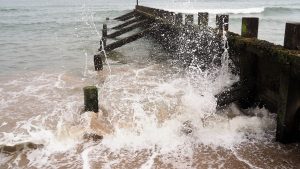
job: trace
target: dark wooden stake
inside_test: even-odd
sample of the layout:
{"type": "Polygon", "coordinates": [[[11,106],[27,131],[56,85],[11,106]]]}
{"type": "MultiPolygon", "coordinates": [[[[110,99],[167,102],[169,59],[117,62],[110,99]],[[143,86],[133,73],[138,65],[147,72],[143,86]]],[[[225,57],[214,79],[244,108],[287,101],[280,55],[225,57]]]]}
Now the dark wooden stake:
{"type": "Polygon", "coordinates": [[[174,12],[170,12],[169,17],[170,20],[172,24],[175,24],[175,16],[176,16],[174,12]]]}
{"type": "Polygon", "coordinates": [[[102,57],[103,55],[101,51],[101,54],[95,55],[94,56],[94,66],[96,71],[98,71],[103,70],[103,66],[102,57]]]}
{"type": "Polygon", "coordinates": [[[300,50],[300,23],[286,23],[285,35],[284,42],[284,46],[286,49],[295,50],[300,50]]]}
{"type": "Polygon", "coordinates": [[[228,31],[229,27],[228,22],[229,24],[229,15],[216,15],[216,24],[217,28],[221,31],[223,31],[223,27],[224,27],[224,30],[227,31],[228,31]]]}
{"type": "Polygon", "coordinates": [[[105,48],[107,40],[107,25],[105,24],[103,24],[102,35],[102,42],[101,44],[101,40],[100,43],[100,47],[102,50],[102,44],[103,43],[104,48],[105,48]]]}
{"type": "Polygon", "coordinates": [[[198,15],[198,25],[204,26],[208,26],[208,24],[209,14],[206,12],[199,12],[198,15]]]}
{"type": "Polygon", "coordinates": [[[177,25],[181,25],[183,21],[183,14],[181,13],[179,13],[175,15],[175,24],[177,25]]]}
{"type": "Polygon", "coordinates": [[[96,86],[88,86],[83,88],[84,92],[84,108],[85,106],[84,110],[87,111],[92,111],[96,113],[100,112],[99,111],[98,104],[98,90],[96,86]]]}
{"type": "Polygon", "coordinates": [[[102,35],[102,37],[107,37],[107,24],[103,24],[102,35]]]}
{"type": "Polygon", "coordinates": [[[242,37],[251,38],[257,38],[258,36],[259,19],[260,18],[248,17],[243,17],[242,20],[242,24],[241,35],[242,37]]]}
{"type": "Polygon", "coordinates": [[[185,17],[185,25],[193,25],[194,21],[194,15],[190,14],[186,14],[185,17]]]}

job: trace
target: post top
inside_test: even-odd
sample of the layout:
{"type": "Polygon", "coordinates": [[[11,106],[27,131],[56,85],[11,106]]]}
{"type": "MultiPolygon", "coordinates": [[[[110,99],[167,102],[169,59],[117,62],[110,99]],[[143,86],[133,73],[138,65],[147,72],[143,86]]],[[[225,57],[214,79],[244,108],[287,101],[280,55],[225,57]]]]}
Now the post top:
{"type": "Polygon", "coordinates": [[[203,14],[208,15],[210,13],[206,12],[198,12],[198,14],[203,14]]]}
{"type": "Polygon", "coordinates": [[[87,86],[82,89],[87,90],[94,90],[98,88],[95,86],[87,86]]]}
{"type": "Polygon", "coordinates": [[[242,19],[260,19],[257,17],[242,17],[242,19]]]}
{"type": "Polygon", "coordinates": [[[300,27],[300,22],[286,22],[286,24],[295,25],[299,25],[300,27]]]}
{"type": "Polygon", "coordinates": [[[222,17],[229,18],[229,15],[227,14],[217,14],[216,17],[222,17]]]}

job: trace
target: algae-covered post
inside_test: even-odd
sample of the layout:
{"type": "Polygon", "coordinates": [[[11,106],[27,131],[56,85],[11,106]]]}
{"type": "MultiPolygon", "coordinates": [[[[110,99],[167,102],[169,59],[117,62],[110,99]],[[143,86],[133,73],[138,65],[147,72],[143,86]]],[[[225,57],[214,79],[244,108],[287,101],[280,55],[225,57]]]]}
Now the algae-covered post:
{"type": "Polygon", "coordinates": [[[222,30],[228,31],[229,29],[229,24],[228,26],[229,20],[229,15],[218,15],[220,14],[216,15],[216,25],[220,32],[224,31],[222,30]]]}
{"type": "Polygon", "coordinates": [[[243,17],[242,19],[242,23],[241,36],[247,38],[257,38],[258,34],[259,20],[259,18],[249,17],[243,17]]]}
{"type": "Polygon", "coordinates": [[[209,14],[206,12],[199,12],[198,15],[198,25],[203,26],[207,26],[208,25],[208,21],[209,17],[208,19],[209,14]]]}
{"type": "Polygon", "coordinates": [[[194,15],[190,14],[185,14],[185,25],[193,25],[194,21],[194,15]]]}
{"type": "Polygon", "coordinates": [[[92,111],[96,113],[100,112],[99,111],[98,104],[98,90],[96,86],[88,86],[83,88],[84,92],[84,110],[87,111],[92,111]]]}
{"type": "Polygon", "coordinates": [[[300,50],[300,23],[286,23],[285,35],[284,42],[284,46],[286,49],[295,50],[300,50]]]}

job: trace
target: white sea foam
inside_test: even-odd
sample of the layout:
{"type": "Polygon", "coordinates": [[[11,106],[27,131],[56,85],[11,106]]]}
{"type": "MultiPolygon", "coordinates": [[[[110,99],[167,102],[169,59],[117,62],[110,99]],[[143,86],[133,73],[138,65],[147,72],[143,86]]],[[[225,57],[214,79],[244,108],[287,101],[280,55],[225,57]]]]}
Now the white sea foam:
{"type": "Polygon", "coordinates": [[[7,122],[2,122],[2,125],[1,123],[0,128],[8,124],[7,122]]]}

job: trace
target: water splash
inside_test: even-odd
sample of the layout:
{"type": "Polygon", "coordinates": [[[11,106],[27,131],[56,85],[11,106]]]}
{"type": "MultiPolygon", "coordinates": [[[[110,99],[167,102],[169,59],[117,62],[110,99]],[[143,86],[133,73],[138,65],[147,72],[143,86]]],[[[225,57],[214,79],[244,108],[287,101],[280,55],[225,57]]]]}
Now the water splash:
{"type": "MultiPolygon", "coordinates": [[[[265,166],[261,154],[265,155],[271,152],[281,157],[288,160],[286,156],[289,152],[282,153],[282,149],[272,142],[274,138],[275,124],[275,116],[264,109],[249,109],[253,116],[245,116],[234,105],[222,111],[217,111],[215,95],[231,84],[236,80],[230,72],[225,36],[224,38],[225,51],[221,56],[221,66],[217,66],[212,69],[204,69],[196,65],[197,58],[193,57],[191,66],[183,67],[170,60],[158,62],[150,61],[146,63],[133,63],[116,66],[97,75],[87,73],[85,68],[85,79],[68,73],[59,74],[47,73],[41,75],[37,73],[23,77],[15,77],[0,85],[0,97],[1,103],[0,112],[5,115],[3,120],[11,123],[0,126],[1,144],[13,144],[20,141],[30,141],[45,144],[44,148],[20,153],[13,157],[1,157],[0,166],[7,168],[25,167],[40,168],[56,168],[60,167],[77,168],[214,168],[232,168],[255,167],[261,165],[265,166]],[[96,77],[99,88],[99,97],[101,110],[108,112],[107,119],[116,129],[114,133],[107,136],[100,142],[90,143],[72,135],[71,127],[81,124],[80,114],[82,102],[82,86],[88,85],[95,82],[96,77]],[[246,152],[256,150],[263,143],[270,147],[265,151],[256,153],[260,158],[248,156],[246,152]],[[22,108],[15,108],[17,104],[22,108]],[[246,144],[249,148],[244,148],[246,144]]],[[[95,34],[95,27],[91,26],[92,33],[95,34]]],[[[148,56],[139,56],[152,60],[148,56]]]]}

